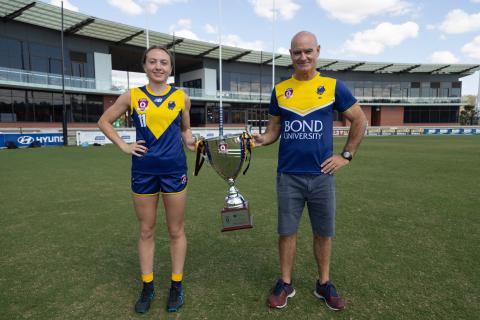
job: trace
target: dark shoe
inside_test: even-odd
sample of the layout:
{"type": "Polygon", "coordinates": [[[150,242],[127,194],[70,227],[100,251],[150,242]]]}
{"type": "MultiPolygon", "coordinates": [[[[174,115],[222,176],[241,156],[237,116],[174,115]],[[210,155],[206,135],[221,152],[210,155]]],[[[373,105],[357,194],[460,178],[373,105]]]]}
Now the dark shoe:
{"type": "Polygon", "coordinates": [[[316,288],[312,293],[318,298],[324,300],[327,306],[331,309],[336,311],[340,311],[346,308],[346,303],[344,299],[343,299],[337,294],[335,286],[329,281],[322,285],[317,280],[316,288]]]}
{"type": "Polygon", "coordinates": [[[269,308],[284,308],[287,304],[287,300],[295,295],[295,290],[292,284],[287,284],[281,279],[279,279],[276,284],[272,292],[267,301],[269,308]]]}
{"type": "Polygon", "coordinates": [[[167,304],[167,311],[170,312],[175,312],[179,310],[182,306],[184,303],[184,292],[182,287],[175,286],[171,286],[169,296],[167,304]]]}
{"type": "Polygon", "coordinates": [[[135,305],[135,311],[138,313],[145,313],[149,310],[151,302],[153,299],[155,295],[155,293],[152,286],[151,288],[144,285],[144,286],[140,295],[140,296],[135,305]]]}

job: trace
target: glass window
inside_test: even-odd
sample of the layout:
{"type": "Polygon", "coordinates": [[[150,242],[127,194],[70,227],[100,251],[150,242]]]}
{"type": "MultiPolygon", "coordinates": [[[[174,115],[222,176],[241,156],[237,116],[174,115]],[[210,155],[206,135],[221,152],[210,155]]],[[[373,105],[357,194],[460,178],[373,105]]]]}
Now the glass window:
{"type": "Polygon", "coordinates": [[[0,65],[7,68],[22,69],[23,64],[22,61],[22,44],[19,40],[6,38],[0,38],[0,46],[3,50],[0,50],[0,65]]]}
{"type": "Polygon", "coordinates": [[[84,101],[85,100],[85,96],[80,94],[72,94],[71,97],[71,108],[72,122],[86,122],[87,120],[87,116],[86,109],[84,101]]]}
{"type": "Polygon", "coordinates": [[[104,109],[103,104],[103,96],[87,95],[86,98],[87,121],[88,122],[97,122],[102,114],[103,114],[104,109]]]}
{"type": "Polygon", "coordinates": [[[32,105],[34,105],[35,113],[35,121],[44,122],[52,122],[53,120],[52,92],[47,92],[32,91],[32,105]]]}
{"type": "Polygon", "coordinates": [[[362,88],[356,87],[354,90],[354,96],[357,97],[363,97],[364,95],[364,89],[362,88]]]}
{"type": "Polygon", "coordinates": [[[49,63],[48,58],[43,57],[39,56],[32,55],[30,59],[31,65],[31,70],[41,72],[48,73],[49,69],[49,63]]]}
{"type": "Polygon", "coordinates": [[[62,70],[61,59],[50,58],[49,61],[49,72],[55,74],[62,74],[62,70]]]}
{"type": "MultiPolygon", "coordinates": [[[[60,93],[54,93],[53,96],[53,121],[56,122],[62,122],[63,120],[63,101],[62,94],[60,93]]],[[[67,115],[67,120],[71,119],[70,104],[71,98],[69,94],[65,94],[65,103],[67,112],[66,117],[67,115]]]]}
{"type": "Polygon", "coordinates": [[[13,122],[15,121],[15,117],[13,113],[12,104],[11,90],[9,89],[0,89],[0,122],[13,122]]]}
{"type": "Polygon", "coordinates": [[[404,123],[458,123],[458,107],[454,106],[406,106],[404,114],[404,123]]]}
{"type": "Polygon", "coordinates": [[[411,88],[410,91],[409,97],[419,97],[420,95],[420,89],[418,88],[411,88]]]}
{"type": "Polygon", "coordinates": [[[364,89],[364,97],[373,97],[373,88],[369,87],[365,88],[364,89]]]}
{"type": "Polygon", "coordinates": [[[16,115],[17,121],[35,121],[34,116],[34,106],[29,104],[29,100],[31,100],[31,92],[27,91],[19,90],[12,90],[13,111],[16,115]]]}

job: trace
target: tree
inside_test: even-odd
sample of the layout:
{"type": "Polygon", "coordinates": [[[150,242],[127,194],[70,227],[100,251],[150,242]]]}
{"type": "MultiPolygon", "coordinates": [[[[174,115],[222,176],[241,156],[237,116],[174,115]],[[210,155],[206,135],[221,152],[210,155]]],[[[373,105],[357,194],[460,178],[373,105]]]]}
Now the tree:
{"type": "Polygon", "coordinates": [[[478,124],[479,120],[478,118],[479,118],[478,110],[475,109],[476,103],[476,96],[468,96],[467,99],[467,103],[460,108],[460,117],[459,121],[461,125],[471,125],[478,124]]]}

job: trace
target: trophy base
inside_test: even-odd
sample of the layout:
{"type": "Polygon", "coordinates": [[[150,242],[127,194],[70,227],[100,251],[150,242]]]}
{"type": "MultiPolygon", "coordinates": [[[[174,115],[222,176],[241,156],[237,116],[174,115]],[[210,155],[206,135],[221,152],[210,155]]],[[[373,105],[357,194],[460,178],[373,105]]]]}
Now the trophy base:
{"type": "Polygon", "coordinates": [[[230,208],[224,207],[221,212],[222,225],[223,225],[221,232],[238,230],[242,229],[253,228],[253,220],[251,215],[250,215],[248,203],[246,202],[243,207],[237,208],[230,208]]]}

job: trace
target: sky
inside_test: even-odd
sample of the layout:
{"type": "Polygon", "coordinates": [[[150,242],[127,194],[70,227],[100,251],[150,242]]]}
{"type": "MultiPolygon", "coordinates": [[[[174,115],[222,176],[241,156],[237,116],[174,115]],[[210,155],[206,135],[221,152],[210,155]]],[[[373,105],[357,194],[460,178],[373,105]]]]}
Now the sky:
{"type": "MultiPolygon", "coordinates": [[[[221,34],[222,44],[243,48],[288,54],[291,37],[300,30],[312,31],[317,37],[321,48],[320,58],[360,61],[402,63],[480,64],[480,0],[272,0],[63,0],[65,8],[100,18],[170,34],[174,32],[176,36],[217,43],[221,34]]],[[[464,95],[478,93],[479,83],[479,71],[471,76],[462,78],[462,91],[464,95]]],[[[60,5],[61,0],[43,0],[48,3],[60,5]]]]}

